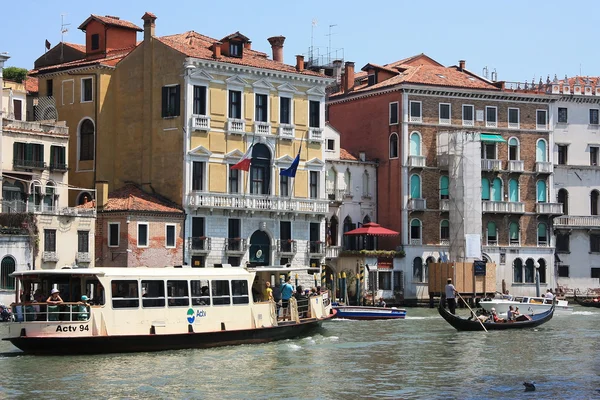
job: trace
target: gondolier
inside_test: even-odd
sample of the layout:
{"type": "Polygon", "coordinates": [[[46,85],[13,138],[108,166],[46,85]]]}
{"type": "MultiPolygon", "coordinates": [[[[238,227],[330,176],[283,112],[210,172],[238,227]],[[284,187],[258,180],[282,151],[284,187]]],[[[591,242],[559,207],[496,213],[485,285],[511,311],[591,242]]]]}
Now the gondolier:
{"type": "Polygon", "coordinates": [[[445,294],[448,305],[448,307],[449,311],[453,314],[455,314],[456,306],[456,291],[451,278],[447,278],[447,283],[445,287],[445,294]]]}

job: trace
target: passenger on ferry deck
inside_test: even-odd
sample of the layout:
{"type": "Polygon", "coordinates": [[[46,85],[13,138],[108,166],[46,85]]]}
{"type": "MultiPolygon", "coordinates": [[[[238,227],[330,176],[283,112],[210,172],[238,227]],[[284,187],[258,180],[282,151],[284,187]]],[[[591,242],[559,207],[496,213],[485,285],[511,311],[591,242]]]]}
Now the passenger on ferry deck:
{"type": "Polygon", "coordinates": [[[271,285],[269,281],[266,281],[265,284],[265,288],[263,294],[263,301],[272,301],[273,299],[273,290],[271,289],[271,285]]]}
{"type": "Polygon", "coordinates": [[[547,290],[544,297],[547,299],[552,300],[554,299],[554,296],[552,292],[551,293],[551,289],[547,289],[547,290]]]}
{"type": "MultiPolygon", "coordinates": [[[[45,306],[42,306],[38,304],[36,304],[35,306],[34,304],[34,309],[37,315],[36,320],[43,320],[44,316],[42,312],[45,312],[45,306]]],[[[44,303],[44,296],[41,288],[38,288],[34,293],[34,302],[37,303],[44,303]]]]}
{"type": "Polygon", "coordinates": [[[51,290],[51,294],[45,302],[51,305],[58,305],[63,303],[63,301],[61,297],[60,298],[60,293],[58,289],[54,288],[51,290]]]}
{"type": "Polygon", "coordinates": [[[95,294],[93,298],[94,304],[97,305],[104,305],[105,300],[104,297],[104,289],[101,283],[98,283],[95,290],[95,294]]]}
{"type": "Polygon", "coordinates": [[[308,299],[306,295],[304,293],[303,288],[300,284],[296,289],[296,292],[294,296],[296,298],[298,310],[299,318],[305,318],[307,313],[308,307],[308,299]]]}
{"type": "Polygon", "coordinates": [[[282,286],[281,288],[282,306],[284,314],[284,320],[286,316],[287,315],[289,319],[288,309],[289,305],[289,301],[292,296],[293,292],[293,287],[291,284],[291,275],[287,280],[282,286]]]}
{"type": "Polygon", "coordinates": [[[379,298],[379,301],[377,305],[378,307],[382,307],[385,308],[386,306],[386,304],[384,300],[382,299],[384,298],[379,298]]]}

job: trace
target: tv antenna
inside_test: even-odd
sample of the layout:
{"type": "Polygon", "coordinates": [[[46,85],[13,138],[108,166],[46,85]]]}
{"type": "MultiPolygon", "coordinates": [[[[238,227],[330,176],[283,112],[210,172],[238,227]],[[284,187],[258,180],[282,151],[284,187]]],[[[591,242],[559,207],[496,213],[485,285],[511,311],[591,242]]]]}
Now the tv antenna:
{"type": "Polygon", "coordinates": [[[328,36],[328,42],[329,40],[328,47],[328,51],[327,49],[328,57],[329,59],[331,52],[331,36],[333,35],[331,31],[332,31],[332,27],[336,27],[338,25],[336,24],[330,24],[329,27],[329,33],[325,36],[328,36]]]}
{"type": "Polygon", "coordinates": [[[314,28],[317,26],[318,22],[316,18],[314,18],[312,19],[311,28],[311,40],[310,55],[311,63],[313,58],[314,42],[314,28]]]}
{"type": "Polygon", "coordinates": [[[65,23],[63,18],[67,15],[65,14],[61,14],[61,51],[60,60],[62,64],[64,57],[64,35],[69,32],[67,26],[72,25],[69,23],[65,23]]]}

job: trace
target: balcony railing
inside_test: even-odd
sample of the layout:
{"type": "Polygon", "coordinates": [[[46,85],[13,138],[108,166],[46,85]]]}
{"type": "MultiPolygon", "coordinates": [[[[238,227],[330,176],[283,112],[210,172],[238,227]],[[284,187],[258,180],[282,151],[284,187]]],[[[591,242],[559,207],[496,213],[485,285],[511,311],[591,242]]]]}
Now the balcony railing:
{"type": "Polygon", "coordinates": [[[481,162],[481,170],[484,171],[498,171],[502,169],[502,160],[492,159],[482,159],[481,162]]]}
{"type": "Polygon", "coordinates": [[[203,236],[201,237],[189,237],[188,240],[189,246],[189,250],[191,254],[204,254],[208,253],[211,249],[211,238],[203,236]]]}
{"type": "Polygon", "coordinates": [[[450,200],[448,199],[440,199],[440,210],[443,211],[450,211],[450,200]]]}
{"type": "Polygon", "coordinates": [[[549,174],[552,173],[553,168],[552,167],[552,163],[550,162],[536,162],[536,172],[539,173],[549,174]]]}
{"type": "Polygon", "coordinates": [[[524,170],[524,161],[520,160],[509,160],[508,163],[508,170],[509,172],[518,173],[522,173],[524,170]]]}
{"type": "Polygon", "coordinates": [[[254,134],[259,135],[271,135],[271,124],[267,122],[255,121],[254,124],[254,134]]]}
{"type": "Polygon", "coordinates": [[[317,142],[321,142],[323,139],[323,130],[322,128],[310,127],[309,129],[309,133],[308,137],[309,141],[317,142]]]}
{"type": "Polygon", "coordinates": [[[511,129],[519,129],[520,125],[520,123],[518,122],[508,122],[508,128],[511,129]]]}
{"type": "Polygon", "coordinates": [[[410,198],[408,206],[409,210],[415,211],[424,210],[426,209],[426,199],[418,198],[410,198]]]}
{"type": "Polygon", "coordinates": [[[42,254],[42,261],[45,262],[57,262],[59,261],[58,254],[54,251],[55,252],[48,251],[44,251],[42,254]]]}
{"type": "Polygon", "coordinates": [[[519,214],[524,213],[525,209],[524,203],[520,202],[515,202],[493,201],[482,201],[482,212],[493,213],[510,213],[519,214]]]}
{"type": "Polygon", "coordinates": [[[31,202],[26,202],[18,200],[0,200],[2,207],[2,212],[7,213],[16,213],[29,212],[39,214],[48,214],[64,216],[81,217],[96,217],[96,208],[62,207],[50,206],[42,202],[38,204],[31,202]]]}
{"type": "Polygon", "coordinates": [[[13,162],[13,167],[16,169],[39,169],[41,170],[46,169],[46,164],[44,161],[36,160],[14,159],[13,162]]]}
{"type": "Polygon", "coordinates": [[[226,238],[225,241],[224,250],[226,254],[242,254],[246,252],[247,248],[247,243],[246,239],[238,238],[226,238]]]}
{"type": "Polygon", "coordinates": [[[422,239],[420,238],[411,238],[410,240],[410,244],[413,245],[421,245],[422,243],[422,239]]]}
{"type": "Polygon", "coordinates": [[[540,214],[561,215],[563,214],[563,207],[562,203],[536,203],[536,213],[540,214]]]}
{"type": "Polygon", "coordinates": [[[211,209],[215,208],[220,209],[243,210],[254,211],[275,211],[309,214],[326,214],[329,210],[329,201],[325,199],[311,199],[287,198],[271,195],[253,195],[231,194],[222,194],[193,191],[188,194],[186,205],[191,208],[198,209],[202,208],[211,209]]]}
{"type": "Polygon", "coordinates": [[[233,134],[242,135],[245,133],[245,120],[242,119],[228,118],[227,123],[227,131],[229,134],[233,134]]]}
{"type": "Polygon", "coordinates": [[[76,257],[77,264],[78,263],[90,263],[91,261],[91,254],[88,252],[77,252],[76,257]]]}
{"type": "Polygon", "coordinates": [[[409,121],[409,122],[414,123],[422,123],[422,116],[412,116],[411,114],[409,121]]]}
{"type": "Polygon", "coordinates": [[[416,156],[413,155],[409,156],[408,161],[409,167],[416,168],[420,168],[425,167],[426,161],[426,160],[425,156],[416,156]]]}
{"type": "Polygon", "coordinates": [[[439,124],[442,125],[451,125],[451,119],[447,118],[439,118],[439,124]]]}
{"type": "Polygon", "coordinates": [[[297,253],[297,244],[296,240],[288,239],[281,239],[277,240],[277,252],[280,254],[288,255],[292,255],[297,253]]]}
{"type": "Polygon", "coordinates": [[[325,254],[325,246],[323,242],[321,241],[309,241],[308,250],[309,255],[314,256],[324,256],[325,254]]]}
{"type": "Polygon", "coordinates": [[[475,126],[475,121],[473,120],[462,120],[462,125],[467,127],[471,127],[475,126]]]}
{"type": "Polygon", "coordinates": [[[210,129],[210,116],[204,115],[193,114],[191,118],[192,120],[192,130],[209,131],[210,129]]]}
{"type": "Polygon", "coordinates": [[[496,128],[497,126],[497,121],[486,121],[486,127],[496,128]]]}
{"type": "Polygon", "coordinates": [[[66,163],[51,163],[49,167],[50,171],[62,172],[66,172],[68,169],[68,168],[66,163]]]}
{"type": "Polygon", "coordinates": [[[554,219],[554,227],[582,228],[600,228],[600,216],[559,216],[554,219]]]}
{"type": "Polygon", "coordinates": [[[295,137],[295,126],[290,124],[281,124],[278,128],[278,134],[280,138],[285,139],[293,140],[295,137]]]}
{"type": "Polygon", "coordinates": [[[326,250],[326,258],[338,258],[340,253],[342,249],[342,246],[327,246],[325,250],[326,250]]]}
{"type": "Polygon", "coordinates": [[[328,188],[327,187],[326,192],[329,200],[339,202],[343,201],[344,197],[346,197],[346,192],[348,192],[344,189],[328,188]]]}

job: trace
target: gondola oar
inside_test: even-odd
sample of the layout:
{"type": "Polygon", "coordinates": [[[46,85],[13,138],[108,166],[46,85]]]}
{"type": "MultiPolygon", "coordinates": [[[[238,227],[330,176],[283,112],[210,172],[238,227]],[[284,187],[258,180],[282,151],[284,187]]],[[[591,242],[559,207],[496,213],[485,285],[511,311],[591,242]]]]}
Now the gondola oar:
{"type": "Polygon", "coordinates": [[[476,320],[478,321],[486,333],[488,332],[483,323],[477,316],[476,314],[471,308],[468,304],[462,297],[460,294],[461,293],[456,292],[456,293],[467,307],[468,307],[471,312],[476,320]]]}

